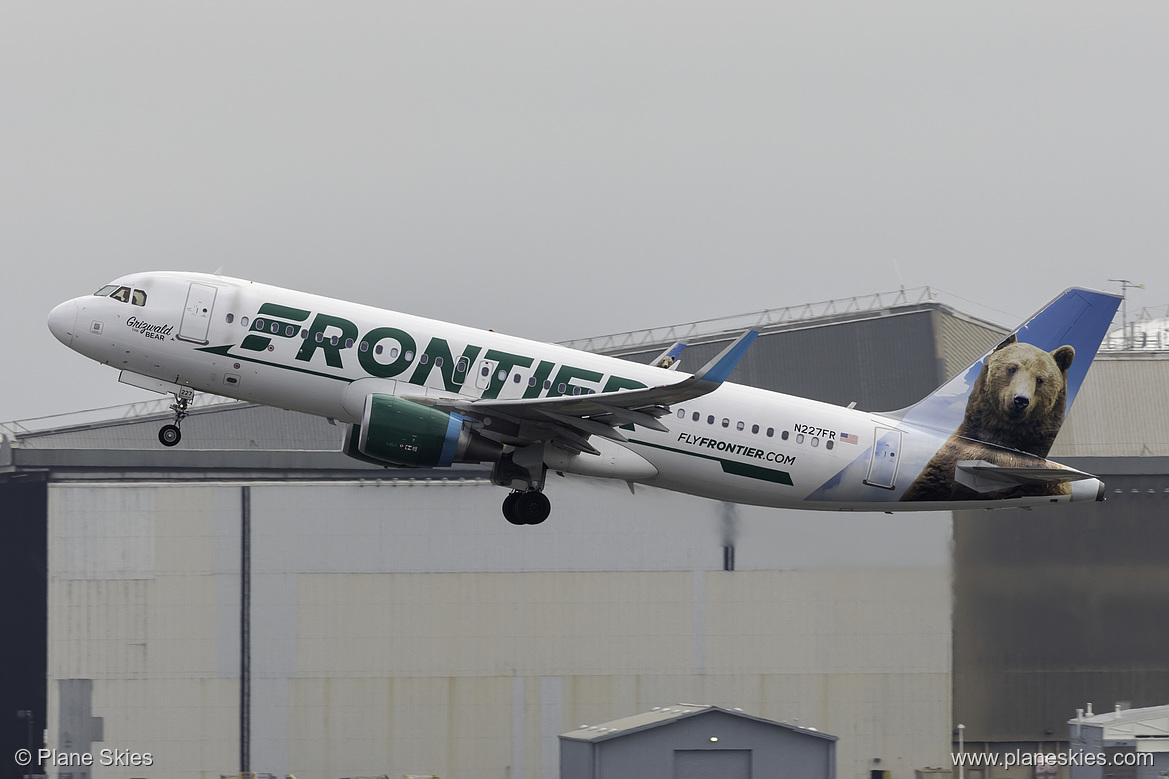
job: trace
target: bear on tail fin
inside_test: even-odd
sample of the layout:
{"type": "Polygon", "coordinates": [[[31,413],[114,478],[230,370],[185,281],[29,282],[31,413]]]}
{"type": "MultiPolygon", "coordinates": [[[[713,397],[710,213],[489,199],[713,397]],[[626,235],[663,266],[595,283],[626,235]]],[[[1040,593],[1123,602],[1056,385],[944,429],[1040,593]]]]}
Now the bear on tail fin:
{"type": "MultiPolygon", "coordinates": [[[[985,460],[1004,466],[1019,464],[1032,458],[1012,456],[1007,450],[1043,458],[1048,454],[1064,420],[1067,394],[1067,375],[1075,356],[1075,348],[1066,344],[1049,353],[1031,344],[1021,343],[1013,333],[988,356],[972,388],[962,423],[932,458],[926,467],[901,497],[901,501],[944,501],[1001,498],[1004,493],[979,493],[955,481],[956,463],[966,460],[985,460]]],[[[1010,488],[1022,495],[1065,494],[1069,488],[1066,483],[1010,488]]]]}

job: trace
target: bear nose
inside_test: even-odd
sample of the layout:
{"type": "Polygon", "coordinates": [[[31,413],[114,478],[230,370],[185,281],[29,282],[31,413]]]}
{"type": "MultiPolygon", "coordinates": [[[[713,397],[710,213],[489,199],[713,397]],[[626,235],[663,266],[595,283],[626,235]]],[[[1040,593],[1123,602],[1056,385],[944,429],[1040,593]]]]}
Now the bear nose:
{"type": "Polygon", "coordinates": [[[1015,406],[1019,409],[1025,409],[1029,404],[1029,396],[1019,394],[1014,397],[1014,402],[1015,406]]]}

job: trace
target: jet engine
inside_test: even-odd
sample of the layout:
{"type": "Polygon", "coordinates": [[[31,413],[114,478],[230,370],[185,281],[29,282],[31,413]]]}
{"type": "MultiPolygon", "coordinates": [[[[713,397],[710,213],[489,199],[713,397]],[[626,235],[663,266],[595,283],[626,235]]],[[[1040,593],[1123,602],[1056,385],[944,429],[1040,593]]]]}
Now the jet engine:
{"type": "Polygon", "coordinates": [[[344,453],[356,459],[377,464],[410,467],[444,467],[456,462],[498,461],[502,453],[502,444],[474,434],[469,420],[458,414],[437,409],[393,395],[372,393],[365,398],[361,424],[349,426],[344,446],[344,453]]]}

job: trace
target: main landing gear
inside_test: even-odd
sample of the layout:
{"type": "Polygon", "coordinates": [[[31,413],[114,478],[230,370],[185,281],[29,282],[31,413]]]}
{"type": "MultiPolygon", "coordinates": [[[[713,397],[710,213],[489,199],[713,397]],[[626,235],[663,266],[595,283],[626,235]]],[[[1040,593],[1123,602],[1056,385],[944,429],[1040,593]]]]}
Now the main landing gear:
{"type": "Polygon", "coordinates": [[[542,492],[535,490],[511,492],[504,500],[502,510],[506,519],[513,525],[536,525],[541,523],[549,516],[551,508],[549,499],[542,492]]]}
{"type": "Polygon", "coordinates": [[[550,501],[542,492],[547,471],[543,461],[543,443],[520,448],[505,454],[494,465],[491,476],[492,482],[496,485],[514,490],[504,499],[502,511],[506,519],[513,525],[537,525],[546,520],[550,513],[550,501]]]}
{"type": "Polygon", "coordinates": [[[167,447],[172,447],[178,444],[182,438],[180,427],[182,420],[188,416],[189,398],[176,396],[176,402],[169,407],[175,414],[174,423],[163,426],[159,431],[158,438],[161,444],[167,447]]]}

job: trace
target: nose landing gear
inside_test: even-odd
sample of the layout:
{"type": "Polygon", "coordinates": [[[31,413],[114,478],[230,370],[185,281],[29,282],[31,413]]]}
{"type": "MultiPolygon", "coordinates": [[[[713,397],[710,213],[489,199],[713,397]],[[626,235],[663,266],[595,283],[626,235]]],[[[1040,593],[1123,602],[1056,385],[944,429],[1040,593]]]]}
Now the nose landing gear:
{"type": "Polygon", "coordinates": [[[189,398],[176,395],[176,402],[169,407],[176,414],[173,424],[164,425],[159,431],[158,438],[161,444],[167,447],[172,447],[178,444],[182,438],[180,427],[182,420],[188,416],[189,398]]]}

